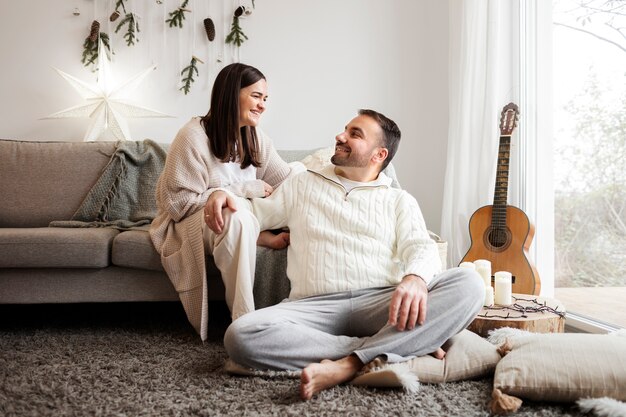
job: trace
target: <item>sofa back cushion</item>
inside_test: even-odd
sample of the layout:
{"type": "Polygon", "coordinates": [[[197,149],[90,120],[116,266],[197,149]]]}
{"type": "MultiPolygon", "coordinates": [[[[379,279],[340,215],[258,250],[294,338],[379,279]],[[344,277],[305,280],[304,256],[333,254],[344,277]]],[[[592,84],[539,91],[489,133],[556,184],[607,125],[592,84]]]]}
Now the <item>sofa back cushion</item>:
{"type": "Polygon", "coordinates": [[[0,227],[44,227],[54,220],[66,220],[70,219],[106,165],[115,148],[115,142],[30,142],[6,140],[0,140],[0,227]]]}
{"type": "MultiPolygon", "coordinates": [[[[0,140],[0,227],[46,227],[54,220],[70,220],[92,187],[98,180],[116,148],[116,142],[36,142],[5,140],[0,140]]],[[[278,150],[279,155],[287,162],[302,161],[308,168],[319,169],[322,165],[329,164],[335,147],[307,150],[278,150]]],[[[391,163],[384,172],[393,179],[393,186],[399,187],[393,167],[391,163]]],[[[171,144],[159,144],[167,152],[171,144]]]]}

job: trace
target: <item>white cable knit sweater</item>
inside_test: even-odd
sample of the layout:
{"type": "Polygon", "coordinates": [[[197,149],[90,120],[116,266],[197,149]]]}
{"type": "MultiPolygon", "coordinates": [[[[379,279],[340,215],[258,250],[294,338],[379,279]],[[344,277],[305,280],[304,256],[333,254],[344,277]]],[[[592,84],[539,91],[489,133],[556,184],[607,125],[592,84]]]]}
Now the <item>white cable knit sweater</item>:
{"type": "Polygon", "coordinates": [[[378,180],[367,186],[356,187],[347,194],[334,171],[334,166],[330,165],[319,172],[308,171],[287,179],[269,198],[252,200],[253,210],[261,225],[261,230],[289,227],[291,235],[288,257],[287,274],[291,282],[290,300],[309,296],[340,291],[395,285],[406,275],[413,274],[420,276],[428,283],[441,269],[441,262],[436,244],[429,236],[421,211],[415,199],[405,191],[389,187],[391,180],[381,173],[378,180]]]}

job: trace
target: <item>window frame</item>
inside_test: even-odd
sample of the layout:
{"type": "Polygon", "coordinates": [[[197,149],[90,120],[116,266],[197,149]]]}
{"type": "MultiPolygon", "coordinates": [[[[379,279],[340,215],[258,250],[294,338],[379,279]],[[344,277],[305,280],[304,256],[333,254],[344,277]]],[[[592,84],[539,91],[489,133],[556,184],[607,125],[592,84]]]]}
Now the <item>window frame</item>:
{"type": "MultiPolygon", "coordinates": [[[[534,261],[540,275],[542,296],[554,297],[555,287],[554,238],[554,209],[553,140],[553,92],[552,88],[553,70],[552,61],[553,35],[552,1],[520,0],[517,14],[518,34],[519,101],[520,115],[518,132],[519,144],[518,151],[512,150],[511,161],[514,174],[511,184],[511,197],[524,212],[535,226],[535,235],[529,250],[530,259],[534,261]]],[[[606,333],[617,330],[618,328],[590,317],[568,312],[566,318],[566,330],[590,333],[606,333]]]]}

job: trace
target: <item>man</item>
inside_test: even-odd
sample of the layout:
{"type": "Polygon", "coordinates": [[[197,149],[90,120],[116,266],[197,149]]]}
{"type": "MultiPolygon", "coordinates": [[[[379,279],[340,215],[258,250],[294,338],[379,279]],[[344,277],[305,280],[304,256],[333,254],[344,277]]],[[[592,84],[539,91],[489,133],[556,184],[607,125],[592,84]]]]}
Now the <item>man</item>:
{"type": "MultiPolygon", "coordinates": [[[[469,325],[481,307],[484,294],[483,284],[475,272],[455,267],[440,274],[441,264],[436,245],[430,238],[417,202],[407,192],[390,187],[391,180],[381,172],[394,157],[400,138],[400,130],[392,120],[372,110],[361,110],[337,137],[332,164],[319,172],[308,171],[288,179],[268,198],[251,200],[252,209],[260,224],[260,230],[290,227],[287,274],[292,285],[289,300],[276,305],[249,313],[234,321],[227,330],[224,341],[226,349],[232,360],[244,366],[261,369],[302,369],[300,390],[302,398],[309,399],[320,391],[350,380],[367,364],[380,357],[394,363],[430,353],[443,358],[442,343],[469,325]]],[[[209,203],[217,209],[236,210],[235,199],[221,190],[213,194],[209,203]]],[[[217,228],[224,224],[218,219],[217,228]]]]}

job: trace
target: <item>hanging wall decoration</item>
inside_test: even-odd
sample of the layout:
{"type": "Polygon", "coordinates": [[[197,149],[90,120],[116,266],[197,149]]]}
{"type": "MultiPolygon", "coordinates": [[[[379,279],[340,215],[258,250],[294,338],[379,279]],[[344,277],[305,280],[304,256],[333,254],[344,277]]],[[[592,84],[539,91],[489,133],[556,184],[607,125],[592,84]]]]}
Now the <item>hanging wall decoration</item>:
{"type": "Polygon", "coordinates": [[[96,63],[99,55],[99,50],[98,46],[100,41],[105,46],[110,53],[112,53],[110,46],[110,42],[108,34],[100,31],[100,23],[96,20],[94,20],[91,26],[90,33],[83,43],[83,48],[82,59],[81,61],[85,67],[96,63]]]}
{"type": "Polygon", "coordinates": [[[140,31],[139,26],[136,15],[133,13],[128,13],[120,22],[116,28],[115,33],[116,33],[125,25],[127,25],[127,29],[124,37],[128,46],[131,46],[140,40],[137,37],[136,33],[140,31]]]}
{"type": "MultiPolygon", "coordinates": [[[[127,46],[132,46],[139,42],[138,32],[140,32],[139,17],[129,5],[133,6],[132,0],[115,0],[115,8],[109,16],[109,22],[116,22],[115,33],[124,32],[123,37],[127,46]]],[[[93,20],[90,32],[83,44],[82,62],[84,66],[97,65],[100,51],[98,46],[101,41],[109,54],[113,54],[108,33],[100,31],[100,24],[98,20],[93,20]]],[[[241,19],[250,15],[255,7],[255,0],[251,0],[252,8],[241,5],[241,0],[234,0],[238,5],[233,12],[230,31],[224,40],[225,44],[233,45],[238,52],[233,52],[232,60],[239,61],[239,56],[238,48],[248,39],[241,26],[241,19]]],[[[187,44],[191,46],[192,57],[190,63],[180,71],[183,85],[179,88],[185,95],[189,93],[192,85],[199,74],[197,63],[204,63],[198,58],[198,54],[195,50],[195,32],[198,22],[192,22],[193,28],[192,42],[184,42],[179,45],[187,44]]],[[[183,24],[187,17],[193,16],[192,10],[187,8],[191,0],[180,0],[180,6],[168,13],[169,18],[165,19],[165,9],[162,18],[170,28],[183,28],[183,24]]],[[[202,22],[209,42],[213,42],[217,36],[216,23],[211,17],[205,17],[202,22]]],[[[224,62],[224,50],[214,53],[214,62],[220,63],[224,62]]],[[[160,0],[156,0],[157,6],[164,3],[160,0]]],[[[79,16],[80,12],[74,11],[74,15],[79,16]]],[[[230,0],[224,0],[224,3],[230,3],[230,0]]],[[[226,26],[227,22],[222,25],[226,26]]]]}
{"type": "Polygon", "coordinates": [[[185,13],[192,10],[186,9],[187,3],[188,5],[189,0],[183,0],[183,1],[179,8],[169,13],[170,18],[166,20],[170,27],[176,27],[183,28],[183,20],[185,20],[185,13]]]}
{"type": "Polygon", "coordinates": [[[191,84],[196,81],[193,77],[195,72],[196,75],[200,75],[197,68],[197,62],[205,63],[197,57],[193,55],[190,64],[181,71],[183,86],[179,90],[183,91],[186,96],[190,92],[191,84]]]}
{"type": "MultiPolygon", "coordinates": [[[[103,53],[105,59],[98,59],[97,85],[91,85],[57,69],[56,70],[87,102],[67,109],[65,109],[44,118],[48,119],[82,117],[88,117],[92,120],[84,137],[84,141],[94,141],[100,139],[107,130],[116,140],[130,140],[131,136],[125,118],[152,118],[173,117],[162,113],[133,103],[126,98],[157,66],[152,66],[139,73],[122,83],[115,84],[107,55],[103,53]]],[[[100,50],[105,47],[100,40],[99,45],[100,50]]]]}
{"type": "Polygon", "coordinates": [[[124,14],[126,14],[125,1],[126,0],[117,0],[114,12],[111,14],[109,19],[112,23],[113,22],[119,18],[120,14],[120,10],[119,12],[120,7],[121,7],[124,14]]]}
{"type": "Polygon", "coordinates": [[[239,23],[239,18],[244,14],[245,10],[245,6],[239,6],[235,11],[233,15],[233,20],[231,26],[231,31],[226,38],[225,42],[234,44],[239,48],[243,42],[249,38],[243,32],[239,23]]]}
{"type": "Polygon", "coordinates": [[[215,38],[216,32],[214,23],[212,19],[210,18],[205,18],[203,22],[206,34],[209,41],[212,42],[215,38]]]}
{"type": "Polygon", "coordinates": [[[117,0],[116,5],[114,12],[110,15],[109,20],[112,22],[116,21],[120,16],[120,7],[125,15],[124,17],[117,26],[114,33],[118,33],[123,26],[127,24],[127,29],[124,37],[128,46],[131,46],[140,40],[137,37],[136,33],[140,32],[137,15],[133,13],[129,13],[126,11],[125,0],[117,0]]]}

